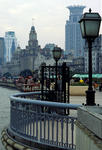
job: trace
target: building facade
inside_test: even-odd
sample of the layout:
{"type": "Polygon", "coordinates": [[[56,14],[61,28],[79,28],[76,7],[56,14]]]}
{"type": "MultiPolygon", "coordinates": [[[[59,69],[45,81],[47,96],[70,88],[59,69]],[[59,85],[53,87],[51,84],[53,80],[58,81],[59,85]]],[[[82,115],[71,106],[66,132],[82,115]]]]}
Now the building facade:
{"type": "MultiPolygon", "coordinates": [[[[37,36],[37,32],[36,34],[35,28],[33,25],[30,30],[28,44],[25,49],[21,49],[20,46],[17,46],[17,48],[13,54],[13,55],[10,62],[8,62],[2,65],[2,74],[7,73],[5,72],[9,72],[14,76],[19,75],[21,71],[28,69],[32,71],[40,71],[40,67],[41,65],[46,63],[47,67],[48,65],[52,66],[55,65],[55,60],[53,58],[52,49],[54,48],[51,48],[57,45],[53,44],[47,44],[42,50],[40,47],[38,43],[37,36]]],[[[72,54],[64,55],[64,51],[61,58],[58,62],[59,65],[62,65],[63,62],[66,62],[67,66],[69,66],[71,71],[78,72],[83,72],[84,64],[84,59],[85,58],[81,57],[74,58],[72,54]]]]}
{"type": "Polygon", "coordinates": [[[70,7],[66,7],[69,9],[70,13],[69,20],[66,21],[65,30],[65,50],[66,54],[73,53],[75,58],[76,57],[84,56],[84,48],[83,50],[84,40],[83,41],[81,33],[80,29],[80,26],[78,22],[83,13],[83,8],[84,10],[85,6],[68,6],[70,7]]]}
{"type": "MultiPolygon", "coordinates": [[[[41,53],[41,49],[39,45],[38,46],[37,34],[34,26],[32,26],[30,30],[28,44],[25,49],[21,49],[20,46],[18,46],[13,54],[13,55],[10,62],[8,62],[2,65],[2,74],[7,73],[5,72],[9,72],[13,75],[17,75],[20,74],[21,71],[28,69],[32,71],[37,70],[35,69],[39,69],[39,68],[41,64],[41,63],[46,62],[47,62],[47,58],[41,53]]],[[[50,65],[53,61],[49,61],[50,65]]]]}
{"type": "Polygon", "coordinates": [[[5,41],[5,49],[6,47],[5,56],[5,60],[6,62],[10,62],[13,54],[15,51],[17,47],[17,39],[15,35],[15,32],[11,31],[9,31],[5,33],[5,39],[4,37],[5,41]]]}
{"type": "Polygon", "coordinates": [[[73,61],[72,65],[70,67],[72,72],[79,73],[84,73],[84,57],[80,57],[78,58],[74,58],[73,61]]]}
{"type": "Polygon", "coordinates": [[[5,60],[4,61],[5,48],[4,38],[2,37],[0,37],[0,65],[2,65],[3,64],[5,60]]]}
{"type": "Polygon", "coordinates": [[[34,64],[37,57],[39,53],[41,48],[40,47],[38,43],[37,36],[37,34],[34,26],[32,26],[30,30],[28,44],[25,49],[21,50],[20,56],[20,60],[21,68],[20,70],[28,69],[33,70],[35,70],[35,65],[34,64]],[[26,61],[26,66],[25,64],[26,61]]]}
{"type": "Polygon", "coordinates": [[[48,45],[47,43],[43,49],[42,48],[41,54],[42,54],[48,59],[50,59],[52,56],[52,52],[54,48],[55,47],[57,46],[53,43],[48,43],[48,45]]]}
{"type": "MultiPolygon", "coordinates": [[[[92,69],[93,73],[102,73],[102,59],[101,61],[102,57],[102,35],[99,36],[99,37],[95,39],[95,40],[92,44],[92,69]]],[[[88,73],[88,68],[89,70],[88,64],[89,60],[88,53],[88,45],[86,40],[84,50],[85,51],[84,55],[85,63],[85,73],[88,73]]]]}
{"type": "Polygon", "coordinates": [[[102,47],[101,49],[101,53],[99,55],[99,73],[102,73],[102,47]]]}

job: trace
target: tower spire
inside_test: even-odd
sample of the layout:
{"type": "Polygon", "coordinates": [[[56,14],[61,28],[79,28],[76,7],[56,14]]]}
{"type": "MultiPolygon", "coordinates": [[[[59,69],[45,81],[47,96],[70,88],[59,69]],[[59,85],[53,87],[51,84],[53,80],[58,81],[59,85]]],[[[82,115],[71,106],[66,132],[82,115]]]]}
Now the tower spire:
{"type": "Polygon", "coordinates": [[[34,20],[36,19],[32,18],[32,26],[34,26],[34,20]]]}

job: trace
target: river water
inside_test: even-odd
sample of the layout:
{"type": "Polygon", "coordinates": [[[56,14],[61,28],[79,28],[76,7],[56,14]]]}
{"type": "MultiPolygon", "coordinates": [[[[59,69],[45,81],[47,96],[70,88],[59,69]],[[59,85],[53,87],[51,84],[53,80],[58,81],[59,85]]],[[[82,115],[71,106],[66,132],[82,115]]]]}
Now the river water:
{"type": "MultiPolygon", "coordinates": [[[[1,132],[3,128],[8,126],[10,121],[10,98],[9,100],[10,95],[14,95],[12,94],[20,92],[12,89],[4,88],[0,87],[0,138],[1,138],[1,132]]],[[[77,104],[79,104],[86,103],[86,99],[85,96],[71,96],[70,99],[70,103],[77,104]]],[[[96,97],[95,95],[96,99],[96,104],[98,104],[102,105],[102,92],[96,91],[96,97]]],[[[0,150],[4,150],[4,147],[2,145],[1,140],[0,141],[0,150]]]]}
{"type": "Polygon", "coordinates": [[[1,132],[3,128],[8,126],[10,121],[10,98],[9,100],[10,95],[11,95],[18,92],[19,91],[8,89],[9,88],[4,88],[0,87],[0,150],[4,150],[4,148],[1,143],[1,132]]]}

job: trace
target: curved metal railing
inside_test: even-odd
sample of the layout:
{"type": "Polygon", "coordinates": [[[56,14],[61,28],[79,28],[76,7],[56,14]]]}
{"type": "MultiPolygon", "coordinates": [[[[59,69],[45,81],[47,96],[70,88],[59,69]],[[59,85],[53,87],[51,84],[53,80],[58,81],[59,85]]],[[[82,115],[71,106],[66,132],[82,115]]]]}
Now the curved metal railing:
{"type": "Polygon", "coordinates": [[[21,138],[30,140],[30,142],[34,142],[42,144],[48,146],[50,146],[62,149],[69,149],[71,150],[76,148],[75,143],[75,126],[74,124],[77,118],[69,115],[65,114],[66,111],[70,109],[76,110],[77,108],[81,106],[82,105],[69,104],[53,102],[41,101],[41,96],[40,92],[33,92],[29,93],[24,93],[16,94],[10,97],[11,109],[10,124],[10,128],[11,132],[13,132],[21,137],[21,138]]]}

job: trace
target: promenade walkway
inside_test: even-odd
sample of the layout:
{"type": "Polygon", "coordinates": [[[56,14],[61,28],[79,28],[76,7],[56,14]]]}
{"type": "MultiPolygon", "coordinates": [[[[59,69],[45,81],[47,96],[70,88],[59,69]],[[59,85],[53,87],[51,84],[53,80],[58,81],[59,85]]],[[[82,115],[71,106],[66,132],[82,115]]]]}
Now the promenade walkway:
{"type": "MultiPolygon", "coordinates": [[[[69,146],[69,149],[75,149],[76,145],[75,137],[76,133],[76,127],[74,124],[74,123],[76,119],[72,118],[77,116],[76,110],[70,110],[70,114],[71,118],[67,115],[67,116],[54,113],[52,113],[50,114],[45,111],[43,114],[41,111],[38,110],[41,110],[42,106],[45,106],[42,108],[49,108],[50,105],[46,104],[46,107],[44,103],[43,105],[37,102],[34,102],[29,99],[29,101],[23,99],[23,101],[24,102],[20,103],[22,101],[16,102],[16,100],[12,99],[11,108],[11,134],[13,130],[16,136],[16,134],[17,133],[18,134],[22,137],[26,137],[33,141],[43,143],[46,145],[53,145],[56,147],[68,148],[69,146]],[[31,103],[28,108],[28,102],[29,104],[31,103]],[[15,121],[15,117],[16,115],[16,119],[15,121]]],[[[84,96],[70,96],[70,103],[73,104],[79,104],[86,103],[86,97],[84,96]]],[[[95,96],[95,100],[96,104],[98,104],[102,105],[102,92],[99,92],[97,89],[95,96]]],[[[60,106],[61,109],[64,109],[64,107],[60,106]]],[[[29,96],[25,97],[28,98],[28,97],[29,96]]]]}
{"type": "MultiPolygon", "coordinates": [[[[79,104],[86,103],[86,96],[70,96],[70,103],[75,104],[79,104]]],[[[99,90],[96,90],[95,96],[95,100],[96,104],[98,104],[102,105],[102,92],[99,92],[99,90]]]]}

